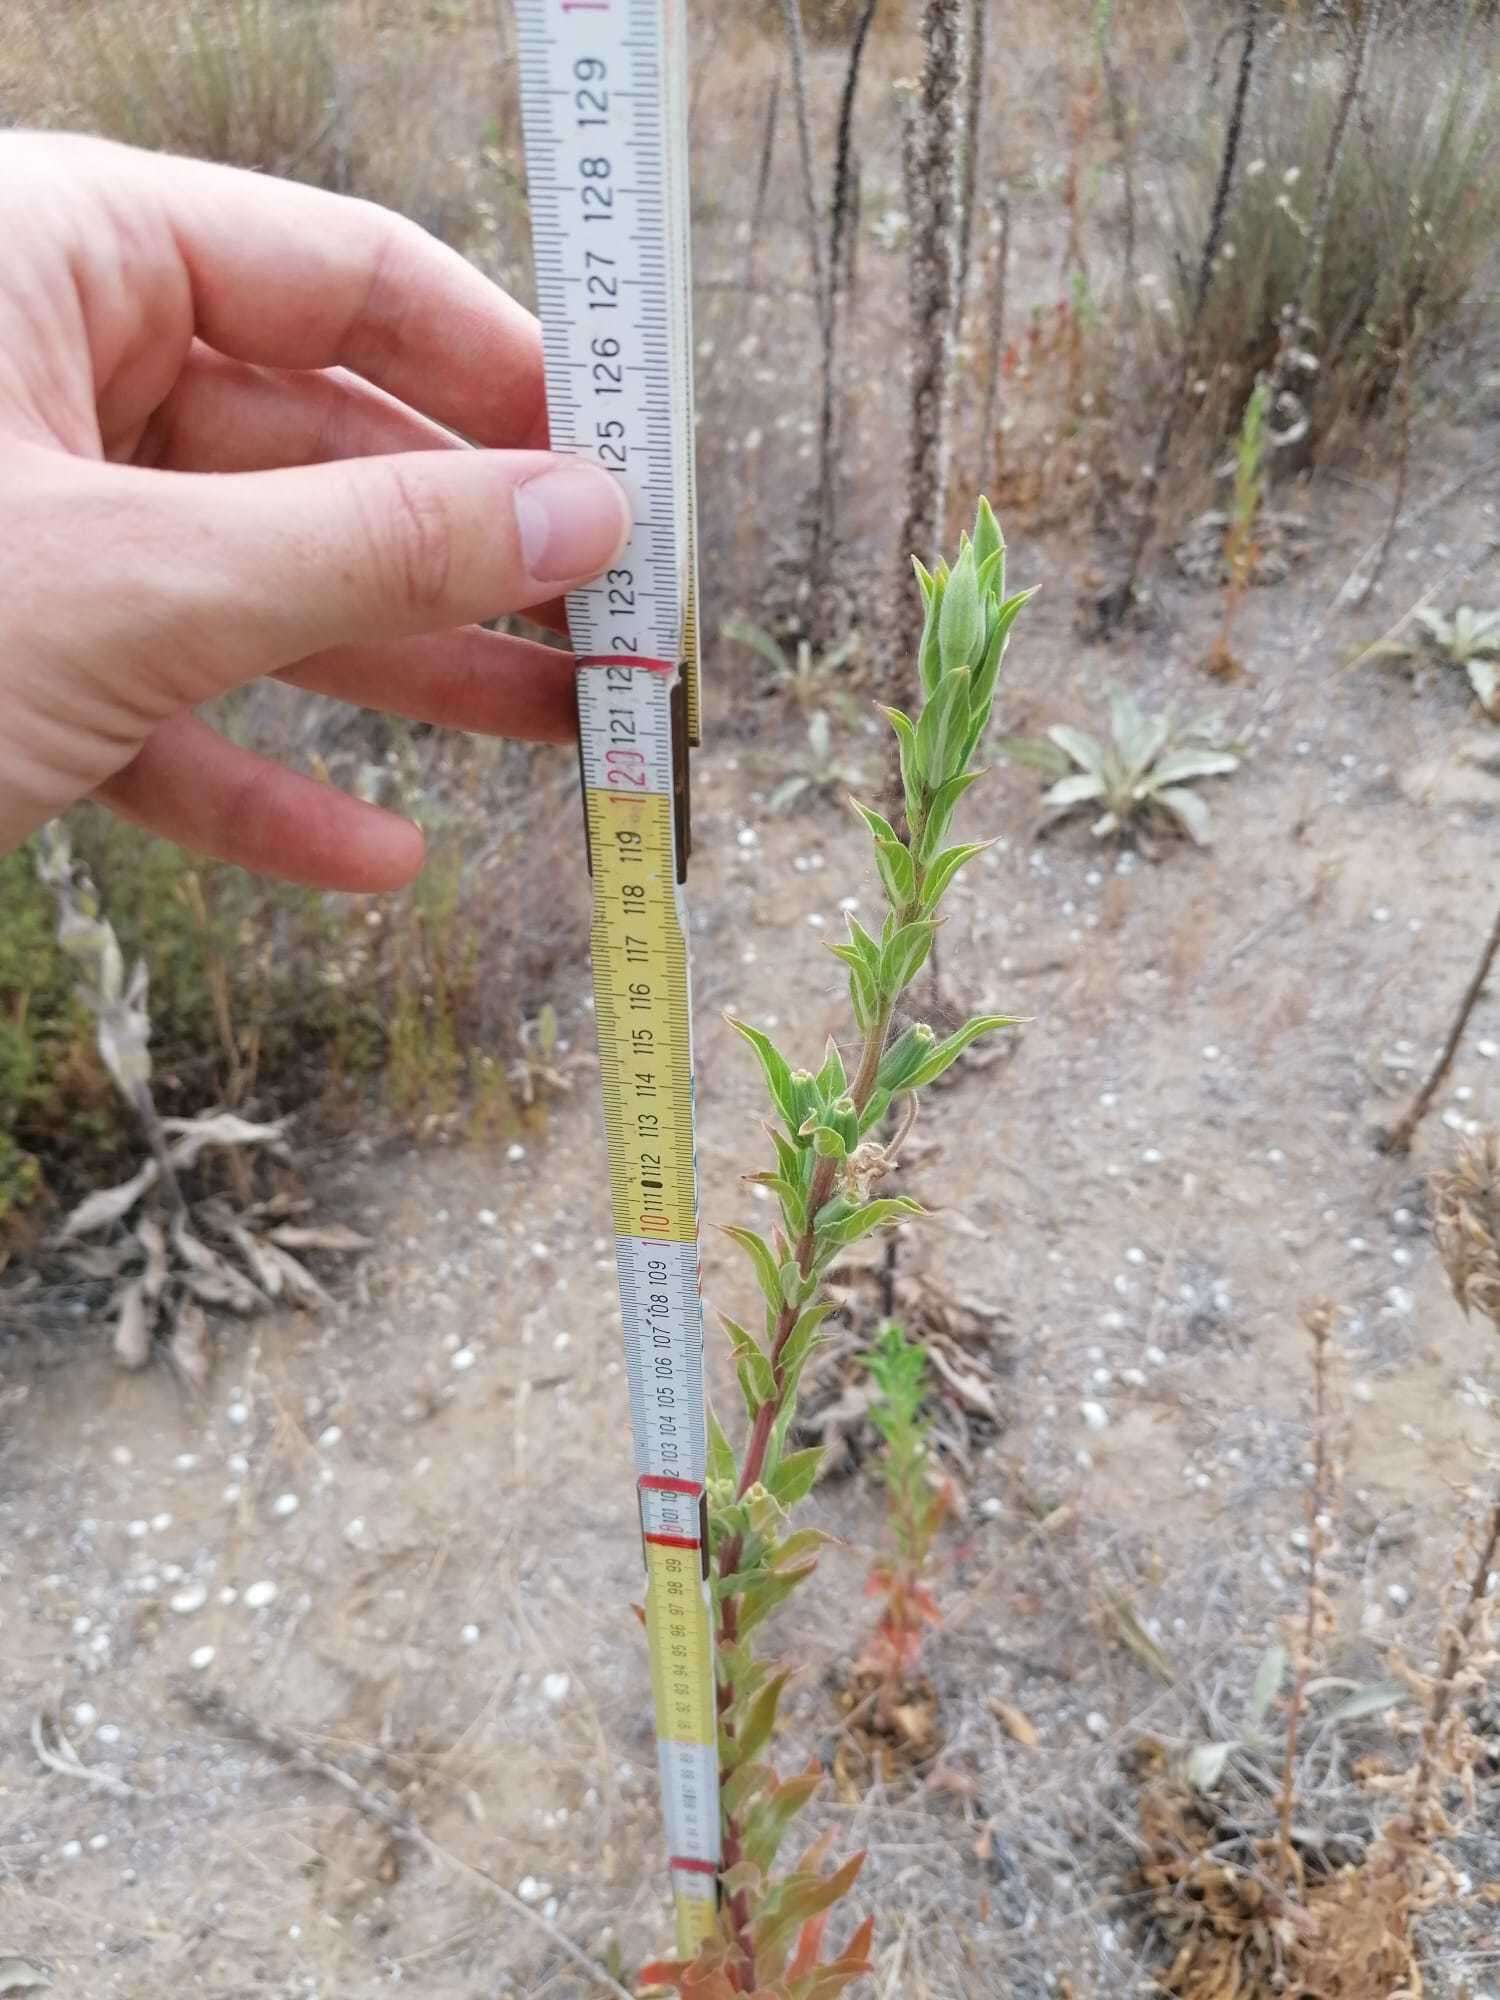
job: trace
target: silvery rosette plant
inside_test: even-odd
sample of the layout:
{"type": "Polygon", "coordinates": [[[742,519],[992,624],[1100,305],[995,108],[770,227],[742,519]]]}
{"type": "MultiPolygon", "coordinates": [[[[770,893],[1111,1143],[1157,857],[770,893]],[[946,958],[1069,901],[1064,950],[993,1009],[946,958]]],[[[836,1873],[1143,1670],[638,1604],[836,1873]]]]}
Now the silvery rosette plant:
{"type": "Polygon", "coordinates": [[[942,1040],[921,1021],[901,1025],[901,1002],[932,951],[943,898],[959,870],[988,844],[949,840],[958,801],[982,773],[976,765],[1012,623],[1029,593],[1005,594],[1005,547],[993,513],[984,500],[954,566],[915,567],[925,604],[918,715],[882,709],[898,740],[905,827],[855,802],[869,835],[888,910],[877,936],[850,914],[848,940],[828,947],[847,965],[853,1027],[848,1054],[831,1040],[817,1071],[795,1067],[767,1036],[745,1022],[733,1022],[759,1061],[770,1100],[775,1167],[751,1177],[772,1194],[781,1212],[769,1239],[745,1227],[728,1230],[752,1264],[765,1311],[758,1330],[725,1319],[749,1430],[738,1456],[723,1428],[711,1417],[708,1476],[721,1776],[723,1875],[718,1932],[692,1963],[662,1962],[643,1968],[642,1982],[671,1987],[691,2000],[726,2000],[745,1992],[766,2000],[830,2000],[868,1969],[869,1919],[835,1956],[825,1956],[823,1934],[830,1910],[855,1882],[863,1855],[828,1866],[829,1835],[815,1840],[790,1867],[778,1864],[782,1846],[822,1780],[818,1766],[782,1777],[771,1760],[779,1703],[792,1671],[757,1650],[754,1635],[770,1614],[813,1574],[823,1535],[789,1521],[816,1478],[820,1448],[789,1449],[799,1382],[833,1304],[820,1297],[825,1274],[859,1240],[922,1211],[907,1197],[879,1195],[920,1090],[948,1069],[975,1039],[1010,1023],[1008,1016],[979,1016],[942,1040]]]}

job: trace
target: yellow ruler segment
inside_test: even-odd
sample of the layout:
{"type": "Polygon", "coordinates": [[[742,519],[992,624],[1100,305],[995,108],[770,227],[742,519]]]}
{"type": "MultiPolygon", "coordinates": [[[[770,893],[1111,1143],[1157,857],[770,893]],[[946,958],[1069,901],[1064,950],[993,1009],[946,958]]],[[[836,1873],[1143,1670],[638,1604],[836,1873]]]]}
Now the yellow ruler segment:
{"type": "Polygon", "coordinates": [[[707,1746],[715,1740],[716,1726],[713,1677],[707,1627],[702,1614],[703,1583],[699,1550],[666,1545],[659,1539],[646,1540],[648,1626],[657,1733],[659,1737],[707,1746]]]}
{"type": "Polygon", "coordinates": [[[595,895],[592,935],[597,1024],[616,1236],[683,1243],[696,1240],[687,950],[677,909],[672,800],[660,794],[590,790],[585,794],[595,895]]]}

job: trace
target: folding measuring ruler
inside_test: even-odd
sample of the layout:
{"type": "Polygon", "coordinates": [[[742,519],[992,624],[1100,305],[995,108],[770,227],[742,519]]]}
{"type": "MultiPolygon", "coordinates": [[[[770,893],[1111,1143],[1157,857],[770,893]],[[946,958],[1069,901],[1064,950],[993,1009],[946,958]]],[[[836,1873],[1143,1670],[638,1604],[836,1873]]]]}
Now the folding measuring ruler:
{"type": "Polygon", "coordinates": [[[684,0],[517,0],[523,121],[552,449],[589,455],[621,477],[633,504],[633,534],[613,569],[567,600],[577,677],[588,857],[593,886],[592,961],[608,1156],[647,1580],[646,1609],[660,1771],[680,1952],[689,1957],[715,1924],[720,1853],[716,1715],[704,1484],[706,1451],[689,965],[682,888],[690,842],[686,756],[699,735],[684,0]]]}

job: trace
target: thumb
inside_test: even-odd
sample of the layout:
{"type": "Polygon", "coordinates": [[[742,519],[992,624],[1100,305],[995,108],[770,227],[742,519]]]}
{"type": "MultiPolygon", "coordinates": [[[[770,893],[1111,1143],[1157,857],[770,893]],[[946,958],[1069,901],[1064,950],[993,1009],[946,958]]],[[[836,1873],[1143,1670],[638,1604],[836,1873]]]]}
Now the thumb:
{"type": "MultiPolygon", "coordinates": [[[[159,578],[160,592],[175,699],[194,703],[329,647],[418,635],[531,608],[598,574],[620,553],[630,533],[632,510],[623,486],[591,461],[542,452],[433,450],[262,472],[202,476],[129,470],[120,475],[131,483],[129,552],[159,578]]],[[[141,602],[139,569],[130,596],[141,602]]]]}

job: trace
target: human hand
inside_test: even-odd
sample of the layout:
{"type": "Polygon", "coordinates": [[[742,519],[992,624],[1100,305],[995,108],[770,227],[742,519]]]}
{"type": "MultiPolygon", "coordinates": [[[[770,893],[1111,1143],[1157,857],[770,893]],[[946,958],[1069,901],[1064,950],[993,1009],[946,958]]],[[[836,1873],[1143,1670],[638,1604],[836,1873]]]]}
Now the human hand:
{"type": "Polygon", "coordinates": [[[418,828],[232,744],[191,713],[196,706],[263,675],[423,721],[539,740],[565,740],[574,730],[571,662],[543,645],[487,632],[472,622],[543,605],[609,565],[629,530],[624,490],[596,466],[547,454],[541,344],[535,320],[461,258],[394,213],[305,187],[75,136],[0,135],[0,852],[84,796],[205,853],[318,886],[377,891],[405,883],[421,865],[418,828]]]}

